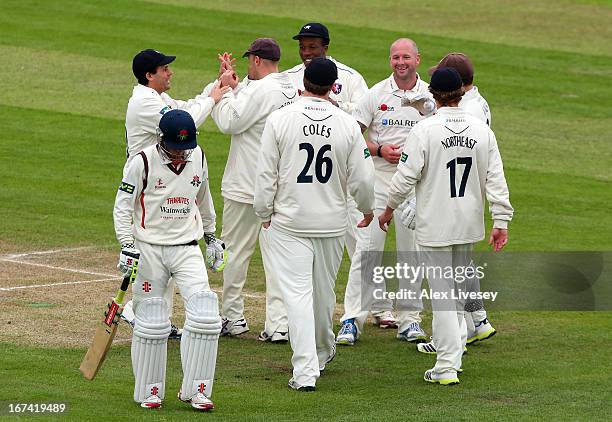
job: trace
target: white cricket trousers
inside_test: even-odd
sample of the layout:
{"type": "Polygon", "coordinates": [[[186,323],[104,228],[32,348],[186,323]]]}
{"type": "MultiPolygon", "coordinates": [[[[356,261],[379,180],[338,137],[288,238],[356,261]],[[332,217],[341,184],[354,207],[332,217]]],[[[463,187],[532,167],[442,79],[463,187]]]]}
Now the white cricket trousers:
{"type": "Polygon", "coordinates": [[[275,257],[273,268],[277,274],[283,298],[287,309],[291,347],[293,351],[292,361],[294,381],[303,386],[314,386],[320,374],[320,370],[335,352],[335,338],[333,330],[333,314],[335,306],[335,281],[342,258],[344,245],[343,237],[299,237],[282,232],[272,226],[266,231],[269,236],[271,251],[275,257]]]}
{"type": "MultiPolygon", "coordinates": [[[[388,197],[388,189],[393,173],[377,171],[375,183],[375,217],[367,228],[356,228],[357,221],[354,225],[354,231],[356,238],[355,250],[351,258],[351,266],[345,292],[344,307],[345,311],[340,321],[355,318],[360,328],[363,326],[371,309],[391,309],[393,303],[389,300],[374,299],[373,292],[376,287],[371,280],[367,280],[369,284],[367,291],[362,289],[363,280],[361,274],[365,264],[363,260],[364,254],[378,262],[369,262],[369,266],[382,264],[382,253],[385,249],[386,233],[378,226],[378,216],[384,212],[388,197]],[[380,259],[374,258],[373,253],[380,252],[380,259]]],[[[414,231],[407,228],[398,221],[400,215],[397,211],[394,215],[394,224],[396,235],[396,251],[407,252],[416,250],[414,231]]],[[[401,311],[397,314],[399,322],[398,327],[399,332],[405,331],[412,322],[421,322],[420,313],[416,311],[401,311]]],[[[421,309],[421,301],[415,300],[414,303],[404,303],[403,305],[415,309],[421,309]]],[[[356,214],[349,212],[349,220],[354,220],[356,214]]],[[[417,265],[411,261],[410,265],[417,265]]],[[[398,261],[402,259],[398,255],[398,261]]]]}
{"type": "Polygon", "coordinates": [[[210,291],[207,272],[202,252],[199,246],[195,245],[191,246],[170,246],[154,245],[136,240],[135,245],[141,252],[136,279],[133,285],[133,305],[135,313],[139,303],[144,299],[151,298],[162,298],[167,301],[167,290],[173,291],[173,284],[177,286],[183,299],[186,300],[193,294],[200,291],[210,291]],[[169,283],[170,277],[174,283],[169,283]]]}
{"type": "Polygon", "coordinates": [[[436,348],[436,363],[433,369],[436,374],[456,374],[457,370],[461,368],[462,355],[467,338],[467,331],[464,313],[465,300],[453,299],[453,292],[459,288],[465,291],[465,285],[456,281],[445,269],[461,267],[465,268],[470,266],[473,244],[464,244],[441,247],[429,247],[416,244],[419,255],[419,259],[426,268],[429,287],[433,294],[442,295],[446,298],[431,297],[431,302],[433,314],[432,328],[433,336],[433,342],[436,348]]]}
{"type": "Polygon", "coordinates": [[[272,276],[273,272],[268,268],[272,261],[267,244],[267,235],[261,229],[261,219],[256,216],[252,204],[243,203],[224,198],[223,221],[221,238],[225,243],[227,255],[227,263],[223,271],[222,316],[233,321],[238,320],[244,317],[244,299],[242,292],[246,279],[249,263],[254,252],[258,237],[266,279],[266,313],[265,330],[270,336],[276,331],[287,332],[287,315],[279,288],[277,279],[272,276]]]}

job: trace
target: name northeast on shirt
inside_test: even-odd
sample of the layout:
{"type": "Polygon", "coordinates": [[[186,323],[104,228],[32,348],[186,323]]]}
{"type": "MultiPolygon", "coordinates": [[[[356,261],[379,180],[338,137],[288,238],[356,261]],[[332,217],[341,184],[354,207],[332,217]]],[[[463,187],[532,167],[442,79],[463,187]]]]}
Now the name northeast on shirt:
{"type": "Polygon", "coordinates": [[[471,149],[473,149],[477,142],[476,140],[460,135],[454,135],[447,138],[441,142],[442,146],[446,149],[453,147],[465,147],[471,149]]]}

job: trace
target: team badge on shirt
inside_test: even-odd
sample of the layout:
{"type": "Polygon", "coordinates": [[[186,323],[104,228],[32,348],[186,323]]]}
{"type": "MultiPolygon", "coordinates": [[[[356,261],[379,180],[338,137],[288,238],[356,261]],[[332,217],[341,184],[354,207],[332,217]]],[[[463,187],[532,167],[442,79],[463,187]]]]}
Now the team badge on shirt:
{"type": "Polygon", "coordinates": [[[119,187],[119,190],[125,192],[129,194],[133,194],[135,188],[136,187],[126,182],[122,182],[119,187]]]}
{"type": "Polygon", "coordinates": [[[404,163],[406,162],[408,158],[408,154],[407,154],[403,152],[402,153],[400,159],[400,161],[404,163]]]}
{"type": "Polygon", "coordinates": [[[332,86],[331,90],[335,95],[339,95],[341,93],[342,89],[342,84],[338,82],[335,82],[332,86]]]}
{"type": "Polygon", "coordinates": [[[371,155],[371,154],[368,148],[365,148],[364,151],[364,158],[366,159],[370,157],[371,155]]]}
{"type": "Polygon", "coordinates": [[[199,187],[202,182],[201,181],[199,176],[195,175],[194,174],[192,181],[190,183],[195,187],[199,187]]]}

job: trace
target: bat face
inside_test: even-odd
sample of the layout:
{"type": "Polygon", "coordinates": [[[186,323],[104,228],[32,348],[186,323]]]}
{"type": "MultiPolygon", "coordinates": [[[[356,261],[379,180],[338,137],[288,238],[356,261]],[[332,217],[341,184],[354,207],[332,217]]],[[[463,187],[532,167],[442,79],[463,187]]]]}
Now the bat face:
{"type": "Polygon", "coordinates": [[[102,323],[97,328],[92,343],[87,352],[79,368],[84,377],[91,380],[95,377],[105,358],[107,353],[111,346],[117,330],[118,316],[121,306],[113,300],[108,306],[108,311],[102,323]]]}
{"type": "Polygon", "coordinates": [[[90,380],[93,380],[102,364],[111,346],[117,330],[117,325],[119,321],[119,316],[122,310],[122,305],[124,297],[130,283],[134,281],[136,277],[139,257],[134,257],[134,261],[131,273],[124,277],[120,288],[117,292],[116,298],[111,301],[107,306],[108,310],[105,315],[104,319],[96,330],[92,343],[87,352],[79,368],[84,377],[90,380]]]}

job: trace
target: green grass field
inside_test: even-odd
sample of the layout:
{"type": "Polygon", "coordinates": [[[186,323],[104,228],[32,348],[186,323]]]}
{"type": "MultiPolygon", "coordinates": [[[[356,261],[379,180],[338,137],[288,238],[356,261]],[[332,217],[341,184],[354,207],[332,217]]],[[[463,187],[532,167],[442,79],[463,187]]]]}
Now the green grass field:
{"type": "MultiPolygon", "coordinates": [[[[612,1],[538,1],[394,2],[372,1],[304,3],[188,0],[93,2],[5,0],[0,3],[0,50],[5,71],[0,83],[0,255],[84,246],[104,256],[118,252],[112,224],[112,207],[124,160],[124,115],[134,81],[130,59],[142,48],[155,48],[175,56],[172,97],[191,98],[217,75],[216,53],[228,50],[239,56],[256,36],[274,36],[283,48],[282,70],[299,62],[297,44],[291,38],[305,21],[326,22],[331,33],[330,55],[361,71],[370,86],[389,75],[388,46],[400,36],[414,38],[422,56],[420,74],[427,80],[426,69],[451,50],[470,54],[476,69],[475,82],[489,102],[516,214],[510,228],[509,251],[612,251],[612,224],[609,208],[612,203],[612,69],[612,1]]],[[[298,394],[285,387],[290,374],[290,347],[261,344],[253,339],[221,339],[214,396],[217,409],[211,415],[198,415],[172,397],[181,377],[178,344],[170,342],[166,401],[160,411],[146,412],[133,403],[129,345],[116,344],[95,382],[84,381],[77,369],[90,334],[81,339],[79,347],[0,336],[0,403],[68,401],[70,419],[100,419],[106,417],[170,419],[203,417],[219,419],[314,420],[487,419],[610,420],[612,362],[607,354],[611,344],[612,320],[610,312],[501,312],[490,315],[500,335],[469,349],[460,386],[450,388],[428,385],[420,379],[434,360],[395,340],[393,332],[370,328],[355,348],[341,349],[313,394],[298,394]]],[[[2,312],[1,324],[28,319],[38,301],[49,305],[49,313],[66,301],[73,307],[52,331],[28,327],[41,338],[78,331],[69,313],[100,312],[81,299],[86,296],[104,302],[116,286],[105,281],[97,292],[87,293],[79,286],[40,288],[39,299],[0,290],[0,305],[16,314],[2,312]]],[[[199,131],[211,172],[211,187],[221,225],[220,183],[230,141],[209,120],[199,131]]],[[[19,273],[19,266],[2,261],[0,281],[7,286],[42,283],[33,274],[19,273]]],[[[264,279],[260,258],[255,256],[246,286],[250,292],[264,292],[264,279]]],[[[348,266],[345,259],[337,283],[338,303],[342,301],[348,266]]],[[[262,328],[262,320],[252,319],[252,333],[262,328]]],[[[238,67],[243,75],[247,64],[239,59],[238,67]]],[[[214,277],[211,284],[218,289],[222,279],[214,277]]]]}

